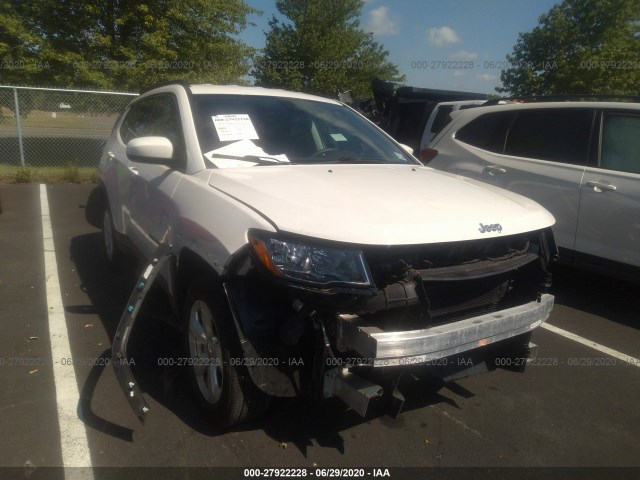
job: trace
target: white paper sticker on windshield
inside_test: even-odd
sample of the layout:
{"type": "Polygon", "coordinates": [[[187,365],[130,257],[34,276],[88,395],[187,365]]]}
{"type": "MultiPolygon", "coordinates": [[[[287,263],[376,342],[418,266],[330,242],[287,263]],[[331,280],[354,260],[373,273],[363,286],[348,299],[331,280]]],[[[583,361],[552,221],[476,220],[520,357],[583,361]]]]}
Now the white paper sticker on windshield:
{"type": "Polygon", "coordinates": [[[347,141],[347,139],[343,134],[339,133],[333,133],[335,134],[330,134],[330,135],[334,141],[347,141]]]}
{"type": "Polygon", "coordinates": [[[227,114],[211,116],[220,141],[254,140],[259,139],[258,135],[254,127],[248,114],[227,114]]]}

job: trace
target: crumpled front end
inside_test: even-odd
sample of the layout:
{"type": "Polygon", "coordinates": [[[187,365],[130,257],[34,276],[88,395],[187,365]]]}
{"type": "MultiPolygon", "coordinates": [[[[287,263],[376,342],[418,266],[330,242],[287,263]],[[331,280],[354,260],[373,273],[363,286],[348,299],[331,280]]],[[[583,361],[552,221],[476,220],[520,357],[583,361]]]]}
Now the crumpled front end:
{"type": "Polygon", "coordinates": [[[401,404],[403,397],[396,389],[400,376],[408,371],[427,377],[449,380],[494,367],[496,358],[507,355],[522,358],[529,354],[529,338],[532,331],[549,317],[554,297],[547,293],[551,280],[549,267],[557,252],[550,228],[534,232],[476,240],[412,246],[359,246],[366,268],[366,281],[360,283],[316,285],[281,275],[255,243],[235,258],[228,268],[224,285],[252,381],[266,394],[285,397],[306,394],[319,398],[338,396],[362,416],[368,411],[370,401],[387,394],[401,404]]]}

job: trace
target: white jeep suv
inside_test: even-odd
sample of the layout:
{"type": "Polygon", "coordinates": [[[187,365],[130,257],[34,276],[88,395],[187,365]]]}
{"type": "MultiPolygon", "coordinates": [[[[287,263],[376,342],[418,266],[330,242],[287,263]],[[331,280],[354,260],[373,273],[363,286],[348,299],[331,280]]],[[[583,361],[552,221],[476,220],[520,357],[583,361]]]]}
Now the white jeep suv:
{"type": "Polygon", "coordinates": [[[137,251],[150,260],[162,250],[168,257],[157,278],[169,297],[183,334],[189,379],[198,403],[216,425],[230,426],[262,412],[271,397],[307,395],[321,399],[337,396],[363,416],[374,398],[388,396],[399,410],[402,400],[400,376],[408,371],[419,377],[449,380],[495,366],[495,358],[516,357],[521,363],[529,352],[529,335],[548,317],[554,300],[546,291],[550,284],[549,263],[557,253],[551,231],[553,216],[533,201],[495,187],[426,168],[384,132],[343,103],[305,94],[251,87],[171,84],[151,88],[133,101],[116,124],[98,167],[104,198],[104,241],[107,258],[115,262],[124,248],[137,251]]]}

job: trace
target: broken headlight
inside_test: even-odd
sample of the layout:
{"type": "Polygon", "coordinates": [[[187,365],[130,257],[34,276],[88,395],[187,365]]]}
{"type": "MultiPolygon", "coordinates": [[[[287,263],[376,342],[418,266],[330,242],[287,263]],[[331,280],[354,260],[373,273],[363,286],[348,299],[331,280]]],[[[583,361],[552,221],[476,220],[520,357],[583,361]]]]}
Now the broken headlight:
{"type": "Polygon", "coordinates": [[[341,249],[289,240],[273,238],[261,238],[251,237],[250,239],[253,249],[261,263],[274,274],[287,278],[321,285],[338,284],[344,284],[358,286],[370,286],[372,283],[362,251],[341,249]]]}

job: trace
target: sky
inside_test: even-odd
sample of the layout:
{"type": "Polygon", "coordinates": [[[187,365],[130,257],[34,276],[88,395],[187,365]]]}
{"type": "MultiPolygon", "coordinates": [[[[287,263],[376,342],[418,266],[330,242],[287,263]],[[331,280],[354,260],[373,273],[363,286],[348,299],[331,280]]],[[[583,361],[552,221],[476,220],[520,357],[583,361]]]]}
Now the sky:
{"type": "MultiPolygon", "coordinates": [[[[375,38],[389,53],[389,60],[399,66],[400,73],[406,75],[406,85],[416,87],[455,90],[483,93],[496,93],[495,87],[502,85],[499,78],[501,69],[505,67],[506,55],[512,52],[520,32],[528,32],[538,25],[539,16],[549,11],[559,0],[366,0],[360,22],[362,28],[373,33],[375,38]]],[[[263,48],[269,19],[277,12],[274,0],[244,0],[247,4],[263,12],[262,16],[251,15],[249,19],[257,26],[250,27],[240,35],[242,40],[252,47],[263,48]]]]}

